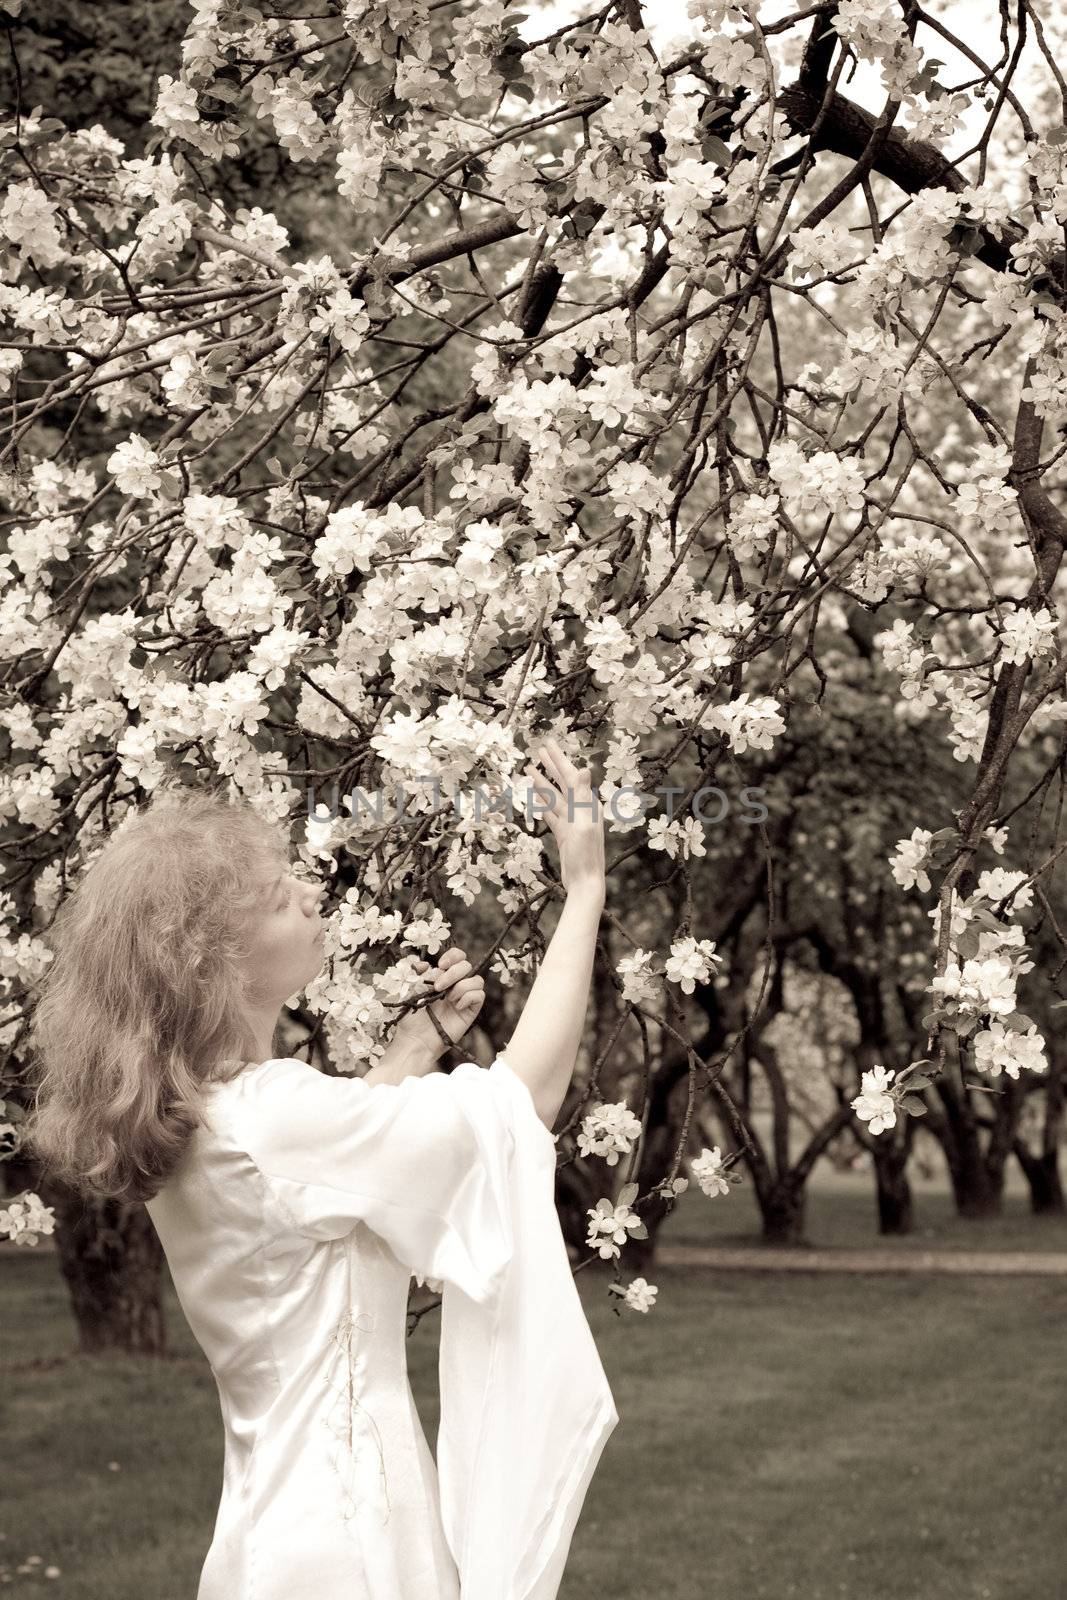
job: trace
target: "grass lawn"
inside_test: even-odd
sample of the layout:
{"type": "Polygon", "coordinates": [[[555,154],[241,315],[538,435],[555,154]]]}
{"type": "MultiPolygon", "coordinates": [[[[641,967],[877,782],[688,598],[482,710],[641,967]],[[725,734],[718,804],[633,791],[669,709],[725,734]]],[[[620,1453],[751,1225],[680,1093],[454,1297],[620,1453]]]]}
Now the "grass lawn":
{"type": "MultiPolygon", "coordinates": [[[[972,1250],[1067,1251],[1067,1216],[1033,1216],[1024,1184],[1011,1171],[1000,1216],[977,1219],[960,1218],[943,1179],[913,1179],[915,1229],[910,1235],[879,1236],[873,1178],[863,1173],[837,1173],[822,1162],[807,1185],[806,1240],[814,1246],[906,1250],[972,1250]]],[[[752,1183],[746,1172],[743,1183],[732,1188],[727,1196],[706,1197],[694,1181],[680,1198],[658,1235],[672,1244],[751,1245],[760,1241],[761,1223],[752,1183]]],[[[1061,1594],[1055,1600],[1067,1600],[1067,1578],[1061,1594]]]]}
{"type": "MultiPolygon", "coordinates": [[[[703,1272],[656,1269],[660,1303],[650,1314],[614,1314],[604,1278],[583,1270],[578,1278],[621,1416],[587,1497],[559,1600],[1056,1600],[1067,1594],[1067,1519],[1064,1514],[1067,1400],[1062,1379],[1065,1290],[1055,1280],[839,1277],[703,1272]]],[[[3,1314],[3,1470],[0,1555],[12,1595],[44,1591],[67,1600],[193,1600],[221,1486],[221,1430],[214,1382],[169,1293],[172,1358],[164,1362],[71,1357],[72,1325],[54,1258],[27,1253],[0,1261],[3,1314]],[[30,1554],[62,1569],[53,1581],[16,1572],[30,1554]]],[[[429,1317],[408,1344],[412,1383],[432,1443],[436,1431],[436,1317],[429,1317]]]]}

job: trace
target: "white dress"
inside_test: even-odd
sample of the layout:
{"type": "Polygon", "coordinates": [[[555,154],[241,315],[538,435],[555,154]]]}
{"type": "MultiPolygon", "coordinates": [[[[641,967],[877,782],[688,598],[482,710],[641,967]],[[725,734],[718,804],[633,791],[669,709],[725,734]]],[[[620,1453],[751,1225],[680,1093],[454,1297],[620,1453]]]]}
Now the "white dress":
{"type": "Polygon", "coordinates": [[[619,1419],[572,1274],[554,1203],[555,1144],[522,1081],[499,1055],[487,1071],[472,1063],[389,1085],[327,1075],[296,1058],[269,1059],[204,1090],[204,1120],[169,1180],[148,1204],[184,1312],[216,1378],[225,1433],[223,1492],[196,1600],[555,1600],[577,1518],[603,1447],[619,1419]],[[414,1404],[406,1367],[406,1303],[411,1273],[441,1281],[440,1410],[436,1468],[414,1404]]]}

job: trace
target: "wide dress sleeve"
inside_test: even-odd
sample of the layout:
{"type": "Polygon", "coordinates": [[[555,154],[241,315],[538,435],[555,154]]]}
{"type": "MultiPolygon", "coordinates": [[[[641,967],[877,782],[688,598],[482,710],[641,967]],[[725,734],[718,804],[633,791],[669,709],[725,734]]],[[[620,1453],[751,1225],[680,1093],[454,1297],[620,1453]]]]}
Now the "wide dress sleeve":
{"type": "Polygon", "coordinates": [[[555,1600],[588,1485],[619,1417],[573,1277],[554,1202],[555,1144],[521,1078],[498,1056],[488,1071],[469,1061],[451,1071],[384,1085],[328,1076],[295,1059],[267,1063],[257,1077],[257,1103],[248,1127],[249,1153],[277,1190],[298,1229],[317,1239],[339,1238],[362,1220],[413,1273],[442,1280],[437,1461],[443,1528],[460,1576],[461,1600],[555,1600]]]}

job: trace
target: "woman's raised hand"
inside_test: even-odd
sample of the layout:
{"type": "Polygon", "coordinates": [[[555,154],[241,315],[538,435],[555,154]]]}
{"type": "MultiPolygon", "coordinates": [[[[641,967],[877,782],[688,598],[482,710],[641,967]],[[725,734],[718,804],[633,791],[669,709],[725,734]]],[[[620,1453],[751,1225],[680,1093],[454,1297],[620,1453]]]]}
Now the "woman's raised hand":
{"type": "Polygon", "coordinates": [[[602,802],[592,789],[591,772],[588,767],[579,768],[571,762],[554,739],[545,738],[537,750],[538,764],[526,768],[539,803],[548,808],[542,812],[555,837],[559,852],[561,880],[568,894],[579,892],[605,898],[605,853],[602,802]]]}

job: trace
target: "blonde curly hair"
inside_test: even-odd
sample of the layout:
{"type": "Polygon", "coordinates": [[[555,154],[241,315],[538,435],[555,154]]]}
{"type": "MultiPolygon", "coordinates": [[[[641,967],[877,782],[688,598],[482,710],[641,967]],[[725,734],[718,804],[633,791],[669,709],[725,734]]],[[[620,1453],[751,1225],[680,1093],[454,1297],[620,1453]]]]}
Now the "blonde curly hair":
{"type": "Polygon", "coordinates": [[[254,1052],[246,967],[256,910],[266,904],[269,881],[290,855],[287,829],[224,789],[169,787],[128,813],[92,857],[57,911],[49,934],[54,956],[38,984],[31,1038],[33,1053],[29,1078],[34,1097],[24,1129],[24,1141],[41,1163],[42,1176],[101,1195],[131,1200],[151,1199],[174,1168],[200,1120],[199,1089],[207,1081],[235,1077],[254,1052]]]}

